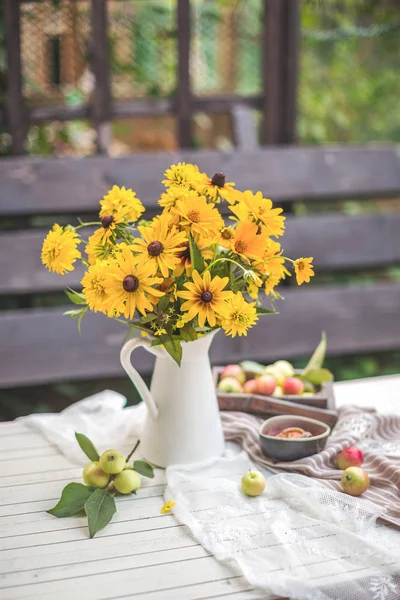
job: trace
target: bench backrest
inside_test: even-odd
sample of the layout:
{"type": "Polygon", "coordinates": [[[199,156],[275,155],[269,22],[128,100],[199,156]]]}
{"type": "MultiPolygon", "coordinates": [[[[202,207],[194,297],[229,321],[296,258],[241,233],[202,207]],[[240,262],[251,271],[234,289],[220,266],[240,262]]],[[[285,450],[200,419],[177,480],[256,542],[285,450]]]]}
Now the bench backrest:
{"type": "MultiPolygon", "coordinates": [[[[82,159],[5,159],[0,162],[0,217],[5,225],[0,233],[0,302],[7,308],[7,297],[11,310],[0,311],[0,387],[10,387],[66,380],[119,376],[123,373],[119,363],[119,350],[124,333],[118,324],[100,315],[85,315],[80,336],[74,321],[62,316],[63,307],[34,308],[43,294],[60,291],[67,285],[77,288],[82,277],[79,269],[62,278],[47,272],[41,264],[40,255],[42,241],[49,224],[66,216],[88,216],[97,212],[99,200],[113,184],[131,186],[153,216],[158,210],[157,199],[162,188],[160,182],[162,173],[170,164],[180,161],[194,162],[210,174],[221,170],[242,189],[260,190],[277,204],[287,209],[287,229],[283,245],[288,256],[314,256],[316,272],[350,271],[400,264],[400,212],[385,212],[350,216],[337,212],[299,217],[293,215],[293,204],[304,201],[336,203],[341,200],[388,198],[400,197],[400,169],[397,154],[391,146],[364,147],[295,147],[258,149],[250,152],[236,151],[231,153],[184,151],[174,154],[139,155],[122,158],[91,157],[82,159]]],[[[327,330],[330,355],[386,350],[400,348],[400,285],[384,282],[369,285],[311,285],[300,288],[290,285],[284,289],[285,303],[276,303],[280,314],[262,319],[246,338],[228,338],[217,336],[212,349],[212,361],[223,363],[249,358],[264,361],[306,355],[316,345],[322,330],[327,330]]],[[[152,360],[150,356],[138,350],[135,360],[138,368],[145,373],[151,372],[152,360]]]]}

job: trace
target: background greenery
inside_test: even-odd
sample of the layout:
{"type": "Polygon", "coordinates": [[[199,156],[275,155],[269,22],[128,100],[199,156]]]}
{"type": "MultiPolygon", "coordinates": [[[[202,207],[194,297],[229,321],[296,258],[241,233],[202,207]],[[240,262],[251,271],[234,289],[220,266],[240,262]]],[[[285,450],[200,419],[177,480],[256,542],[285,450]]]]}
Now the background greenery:
{"type": "MultiPolygon", "coordinates": [[[[400,142],[400,113],[398,106],[400,95],[400,2],[393,0],[303,0],[301,11],[301,66],[300,70],[298,134],[299,140],[303,144],[364,143],[376,141],[400,142]]],[[[262,12],[262,0],[194,0],[195,63],[193,71],[193,84],[196,95],[234,90],[242,95],[260,92],[260,39],[262,12]]],[[[113,89],[118,91],[121,80],[133,96],[158,97],[173,94],[176,86],[175,17],[175,2],[167,0],[154,0],[143,2],[135,0],[138,8],[132,20],[117,14],[110,38],[112,51],[113,89]],[[131,54],[123,59],[117,52],[118,27],[128,29],[132,36],[131,54]]],[[[131,383],[121,380],[70,383],[0,392],[0,418],[10,419],[33,411],[59,410],[78,398],[109,387],[125,394],[130,402],[137,402],[131,383]]],[[[331,369],[339,380],[399,372],[400,348],[399,352],[328,358],[326,366],[331,369]]],[[[87,123],[53,124],[30,129],[27,150],[33,154],[53,154],[63,150],[73,154],[76,142],[91,128],[87,123]]],[[[393,210],[397,202],[375,202],[373,197],[370,202],[345,202],[333,205],[296,204],[298,214],[337,210],[351,214],[367,211],[393,210]]],[[[362,284],[381,279],[400,281],[400,266],[379,271],[317,275],[320,284],[338,281],[362,284]]],[[[202,129],[217,129],[216,122],[204,115],[196,115],[197,146],[211,145],[222,148],[231,143],[229,132],[222,127],[220,136],[204,137],[202,129]]],[[[4,102],[6,64],[4,46],[4,31],[0,5],[0,105],[4,102]]],[[[168,149],[163,140],[167,134],[174,137],[173,126],[155,119],[151,125],[158,134],[149,145],[168,149]]],[[[65,102],[77,102],[85,98],[84,91],[78,89],[65,91],[65,102]]],[[[37,307],[63,302],[58,296],[46,295],[34,300],[37,307]]],[[[136,121],[113,124],[115,136],[130,128],[134,132],[138,129],[136,121]]],[[[9,150],[9,137],[4,127],[0,131],[0,154],[7,154],[9,150]]],[[[148,149],[144,141],[136,140],[134,148],[140,151],[148,149]]],[[[307,356],[295,361],[295,367],[304,366],[307,356]]],[[[9,303],[0,301],[0,309],[12,308],[9,303]]],[[[126,136],[123,143],[131,143],[126,136]]]]}

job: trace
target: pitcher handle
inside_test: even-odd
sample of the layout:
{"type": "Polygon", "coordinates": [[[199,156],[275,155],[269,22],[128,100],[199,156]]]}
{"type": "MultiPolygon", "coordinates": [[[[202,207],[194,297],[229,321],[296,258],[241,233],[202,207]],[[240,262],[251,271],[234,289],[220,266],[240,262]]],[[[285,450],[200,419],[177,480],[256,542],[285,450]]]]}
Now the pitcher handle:
{"type": "Polygon", "coordinates": [[[145,382],[141,376],[131,363],[131,354],[134,349],[140,347],[149,348],[151,345],[145,338],[132,338],[125,343],[121,350],[120,359],[122,366],[131,380],[148,409],[151,415],[155,420],[158,416],[158,408],[145,382]]]}

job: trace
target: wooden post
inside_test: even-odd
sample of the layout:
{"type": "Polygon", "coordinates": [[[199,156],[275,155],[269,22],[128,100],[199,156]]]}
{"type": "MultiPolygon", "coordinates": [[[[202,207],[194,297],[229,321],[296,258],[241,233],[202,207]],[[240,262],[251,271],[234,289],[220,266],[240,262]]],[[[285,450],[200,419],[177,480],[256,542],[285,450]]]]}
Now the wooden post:
{"type": "Polygon", "coordinates": [[[110,74],[109,47],[107,33],[107,0],[92,0],[91,5],[91,52],[92,68],[95,78],[95,86],[92,105],[92,117],[95,123],[97,134],[97,149],[98,153],[107,153],[111,138],[111,107],[110,74]]]}
{"type": "Polygon", "coordinates": [[[177,103],[178,138],[180,147],[184,148],[191,147],[193,143],[192,124],[192,98],[190,82],[190,51],[191,29],[191,21],[190,0],[178,0],[177,13],[178,35],[178,60],[177,103]]]}
{"type": "Polygon", "coordinates": [[[12,138],[12,154],[17,155],[24,153],[24,142],[26,127],[25,111],[22,93],[22,79],[21,56],[20,33],[20,0],[4,0],[4,13],[5,35],[7,58],[7,80],[6,103],[7,121],[10,134],[12,138]]]}
{"type": "Polygon", "coordinates": [[[263,118],[261,128],[261,138],[263,144],[287,144],[295,142],[295,133],[297,98],[298,57],[299,49],[299,0],[264,0],[264,19],[262,75],[263,83],[263,118]]]}

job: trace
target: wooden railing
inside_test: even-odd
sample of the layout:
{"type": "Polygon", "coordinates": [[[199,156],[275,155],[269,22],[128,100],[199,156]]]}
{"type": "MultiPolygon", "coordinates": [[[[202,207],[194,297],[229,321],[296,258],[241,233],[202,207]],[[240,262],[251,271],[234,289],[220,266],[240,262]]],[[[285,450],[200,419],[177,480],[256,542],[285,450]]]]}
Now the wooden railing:
{"type": "Polygon", "coordinates": [[[52,121],[68,121],[78,119],[87,119],[94,123],[97,134],[97,152],[107,153],[110,137],[110,123],[114,118],[171,115],[177,116],[177,130],[179,147],[184,148],[193,146],[193,114],[200,110],[209,113],[231,112],[237,105],[244,105],[262,110],[260,140],[262,144],[286,144],[295,142],[296,102],[296,88],[298,76],[299,34],[299,0],[264,0],[262,47],[262,90],[258,96],[241,96],[233,94],[197,97],[192,93],[190,71],[192,9],[190,0],[177,0],[177,89],[174,97],[158,99],[136,99],[117,101],[112,98],[108,36],[107,0],[91,0],[91,22],[90,51],[91,69],[95,77],[95,87],[91,102],[76,106],[56,105],[28,107],[23,96],[21,52],[20,10],[23,0],[4,0],[4,9],[7,61],[7,89],[5,107],[0,113],[0,122],[7,124],[12,140],[12,154],[23,155],[25,135],[30,124],[52,121]]]}

